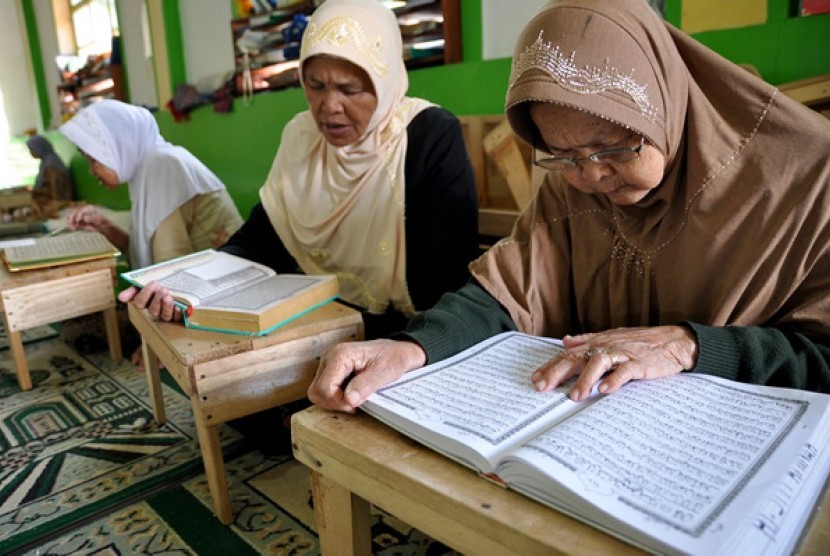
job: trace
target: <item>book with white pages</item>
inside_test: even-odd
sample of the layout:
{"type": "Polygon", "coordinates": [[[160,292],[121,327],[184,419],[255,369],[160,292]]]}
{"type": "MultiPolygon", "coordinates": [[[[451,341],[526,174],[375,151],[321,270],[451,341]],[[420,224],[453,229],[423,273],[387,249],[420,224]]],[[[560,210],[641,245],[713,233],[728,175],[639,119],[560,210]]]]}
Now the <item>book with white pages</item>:
{"type": "Polygon", "coordinates": [[[560,341],[514,332],[497,335],[448,359],[408,373],[368,398],[362,409],[392,427],[494,481],[651,552],[666,554],[790,554],[798,543],[830,473],[830,395],[740,383],[698,373],[684,373],[666,378],[630,382],[610,396],[593,392],[587,401],[575,402],[567,397],[571,382],[551,392],[537,392],[529,379],[533,371],[562,350],[560,341]]]}
{"type": "Polygon", "coordinates": [[[336,275],[313,275],[278,273],[269,267],[222,251],[209,249],[120,274],[128,283],[142,288],[155,281],[168,290],[182,311],[185,325],[191,328],[255,336],[268,334],[314,309],[332,301],[339,296],[339,285],[336,275]]]}

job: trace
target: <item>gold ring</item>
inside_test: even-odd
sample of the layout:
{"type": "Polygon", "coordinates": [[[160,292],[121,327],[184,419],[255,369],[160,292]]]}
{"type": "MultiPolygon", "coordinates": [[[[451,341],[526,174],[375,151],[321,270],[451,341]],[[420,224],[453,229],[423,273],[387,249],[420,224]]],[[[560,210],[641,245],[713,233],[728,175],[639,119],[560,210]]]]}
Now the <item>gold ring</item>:
{"type": "Polygon", "coordinates": [[[583,352],[583,356],[586,361],[590,361],[591,358],[597,355],[607,355],[610,361],[611,366],[614,367],[621,363],[622,363],[626,360],[623,357],[622,360],[617,352],[603,348],[592,348],[583,352]]]}
{"type": "Polygon", "coordinates": [[[589,360],[596,355],[610,353],[606,349],[602,348],[590,348],[583,353],[585,360],[589,360]]]}

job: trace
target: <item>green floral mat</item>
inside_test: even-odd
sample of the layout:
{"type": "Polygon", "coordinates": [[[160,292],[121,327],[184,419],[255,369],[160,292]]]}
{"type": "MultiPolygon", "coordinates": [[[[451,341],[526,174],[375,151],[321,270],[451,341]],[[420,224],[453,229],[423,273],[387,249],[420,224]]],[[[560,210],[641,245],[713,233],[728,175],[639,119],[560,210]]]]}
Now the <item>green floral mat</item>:
{"type": "MultiPolygon", "coordinates": [[[[215,518],[198,448],[190,403],[168,380],[164,386],[167,425],[158,428],[153,423],[144,373],[125,360],[114,364],[106,351],[82,356],[58,338],[29,344],[26,349],[34,389],[21,393],[7,351],[0,354],[0,555],[190,554],[199,556],[261,554],[319,555],[308,470],[289,455],[266,456],[250,447],[232,427],[219,427],[224,449],[234,523],[224,526],[215,518]]],[[[455,553],[442,544],[380,510],[374,510],[372,525],[373,555],[443,556],[455,553]]]]}
{"type": "MultiPolygon", "coordinates": [[[[24,392],[19,391],[9,352],[0,352],[0,521],[0,554],[8,554],[39,543],[45,538],[67,531],[90,519],[147,496],[153,491],[175,485],[203,470],[189,399],[165,384],[166,425],[159,427],[153,423],[145,375],[127,361],[113,363],[106,352],[83,358],[57,338],[28,344],[25,349],[34,388],[24,392]]],[[[220,427],[220,436],[226,451],[243,445],[242,437],[229,427],[220,427]]]]}
{"type": "MultiPolygon", "coordinates": [[[[221,555],[320,555],[314,520],[308,470],[289,456],[265,456],[256,450],[229,461],[227,468],[234,522],[228,526],[221,525],[210,512],[211,502],[205,476],[200,475],[175,488],[166,490],[26,552],[27,556],[46,555],[141,554],[190,554],[202,556],[221,555]]],[[[382,555],[440,556],[454,554],[447,547],[382,511],[375,509],[372,520],[373,554],[382,555]]]]}

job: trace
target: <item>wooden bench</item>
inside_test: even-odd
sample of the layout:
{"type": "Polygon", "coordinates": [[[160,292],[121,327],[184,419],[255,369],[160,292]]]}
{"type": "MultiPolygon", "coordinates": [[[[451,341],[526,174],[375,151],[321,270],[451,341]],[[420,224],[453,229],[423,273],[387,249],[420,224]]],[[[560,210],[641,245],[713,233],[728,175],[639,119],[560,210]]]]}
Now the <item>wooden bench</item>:
{"type": "Polygon", "coordinates": [[[778,86],[779,90],[788,96],[802,103],[830,119],[830,74],[823,75],[782,84],[778,86]]]}

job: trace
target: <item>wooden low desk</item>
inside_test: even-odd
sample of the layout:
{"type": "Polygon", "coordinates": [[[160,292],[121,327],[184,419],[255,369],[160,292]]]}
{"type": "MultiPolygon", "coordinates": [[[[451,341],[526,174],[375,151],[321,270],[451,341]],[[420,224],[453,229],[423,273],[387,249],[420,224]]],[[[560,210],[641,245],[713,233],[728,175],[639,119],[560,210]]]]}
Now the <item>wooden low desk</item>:
{"type": "Polygon", "coordinates": [[[0,188],[0,211],[6,212],[10,212],[14,209],[19,208],[29,208],[36,212],[36,205],[33,199],[32,188],[28,186],[19,186],[8,188],[0,188]]]}
{"type": "MultiPolygon", "coordinates": [[[[410,439],[368,415],[335,413],[313,407],[292,416],[292,439],[295,457],[310,468],[315,514],[322,553],[326,555],[371,554],[369,503],[373,504],[462,553],[491,555],[512,554],[525,556],[539,554],[618,555],[643,553],[639,549],[517,493],[491,483],[465,467],[410,439]]],[[[825,555],[830,544],[830,511],[826,494],[800,549],[800,555],[825,555]]]]}
{"type": "Polygon", "coordinates": [[[188,329],[181,324],[159,321],[132,304],[128,304],[129,318],[141,335],[144,360],[155,419],[160,425],[166,421],[160,377],[159,362],[163,363],[170,374],[191,399],[200,448],[216,515],[222,523],[229,524],[233,520],[222,453],[217,426],[228,421],[304,398],[322,353],[335,343],[363,339],[363,326],[361,313],[334,301],[312,311],[265,336],[255,337],[188,329]]]}
{"type": "Polygon", "coordinates": [[[77,263],[44,269],[9,272],[5,265],[0,262],[0,305],[19,384],[21,390],[29,390],[33,386],[25,358],[20,332],[31,328],[97,312],[103,312],[110,354],[113,360],[120,362],[122,355],[116,312],[116,302],[114,290],[114,282],[116,270],[116,258],[111,258],[77,263]]]}

